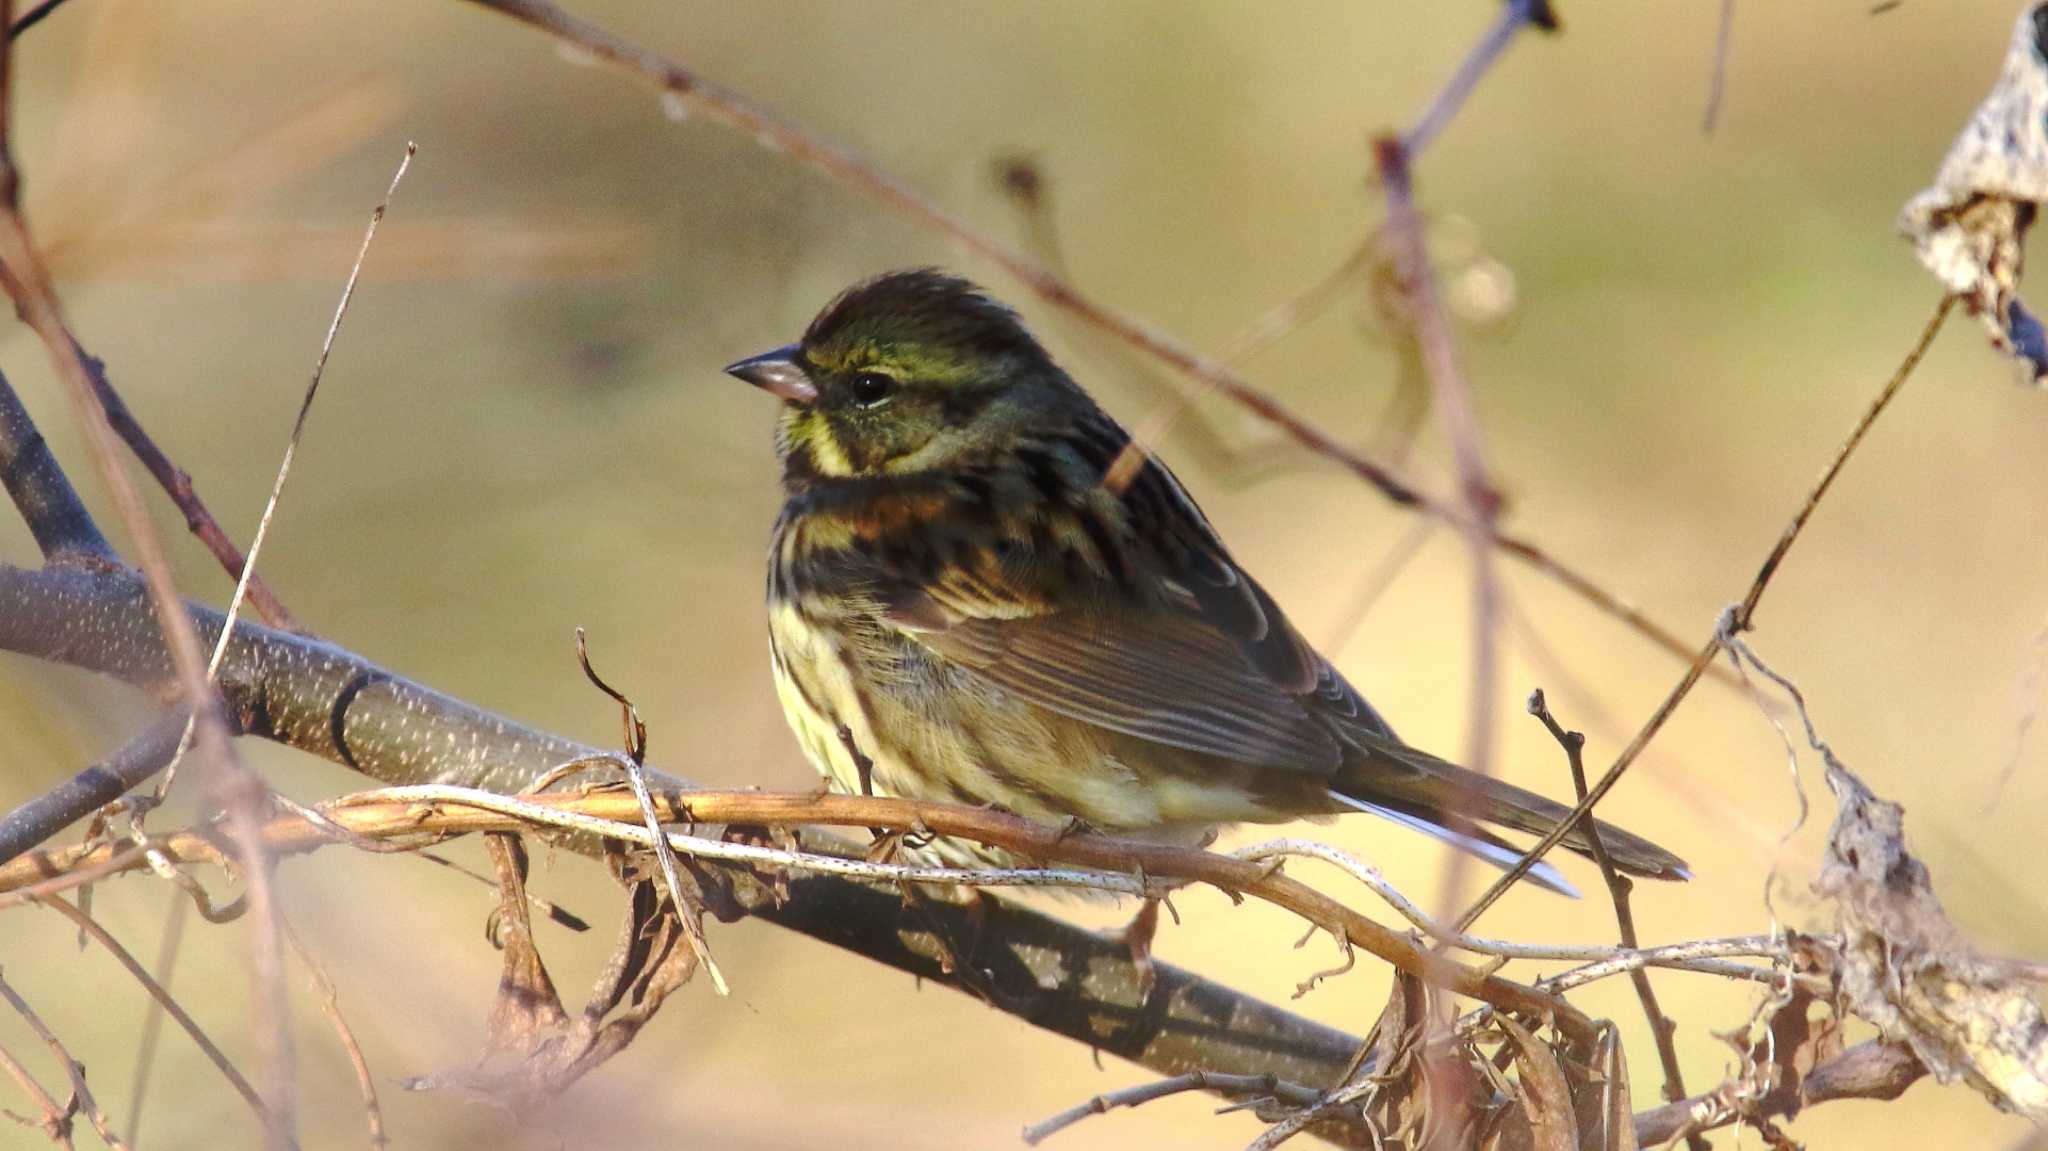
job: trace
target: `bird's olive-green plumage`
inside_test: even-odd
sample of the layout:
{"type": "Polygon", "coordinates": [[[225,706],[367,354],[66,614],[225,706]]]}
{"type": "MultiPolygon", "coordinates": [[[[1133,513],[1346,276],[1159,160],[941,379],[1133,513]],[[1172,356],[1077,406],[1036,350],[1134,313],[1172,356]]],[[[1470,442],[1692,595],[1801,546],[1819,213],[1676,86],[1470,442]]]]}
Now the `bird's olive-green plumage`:
{"type": "MultiPolygon", "coordinates": [[[[1013,313],[964,281],[925,270],[889,274],[855,287],[825,308],[798,343],[727,369],[784,399],[778,436],[787,497],[771,545],[768,587],[771,647],[779,695],[807,756],[842,789],[1002,806],[1045,821],[1078,818],[1107,831],[1193,842],[1218,825],[1370,810],[1442,836],[1501,863],[1513,852],[1477,822],[1543,833],[1567,813],[1562,805],[1411,749],[1293,627],[1256,581],[1239,568],[1180,483],[1154,458],[1105,482],[1130,439],[1049,356],[1013,313]]],[[[1601,823],[1602,839],[1621,867],[1641,875],[1684,878],[1684,862],[1644,839],[1601,823]]],[[[982,853],[941,842],[939,852],[957,859],[982,853]]]]}

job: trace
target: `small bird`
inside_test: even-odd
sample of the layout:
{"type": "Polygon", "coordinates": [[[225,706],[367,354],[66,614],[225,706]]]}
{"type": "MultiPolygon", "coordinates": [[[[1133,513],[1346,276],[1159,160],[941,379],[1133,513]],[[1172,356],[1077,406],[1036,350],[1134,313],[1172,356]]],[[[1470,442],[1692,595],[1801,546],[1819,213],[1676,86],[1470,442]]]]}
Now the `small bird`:
{"type": "MultiPolygon", "coordinates": [[[[967,281],[927,269],[888,273],[850,288],[818,314],[798,343],[735,363],[724,370],[782,400],[777,438],[785,499],[772,534],[767,582],[771,658],[779,699],[807,758],[833,785],[846,792],[999,806],[1032,819],[1167,842],[1202,843],[1221,825],[1370,811],[1509,868],[1521,853],[1480,823],[1542,835],[1568,815],[1566,806],[1411,748],[1289,622],[1268,594],[1238,565],[1181,483],[1060,368],[1014,312],[967,281]]],[[[1665,880],[1690,878],[1684,861],[1645,839],[1602,822],[1598,834],[1621,871],[1665,880]]],[[[938,839],[928,850],[950,863],[1010,863],[993,849],[938,839]]],[[[1571,893],[1556,869],[1540,863],[1529,879],[1571,893]]],[[[1585,855],[1591,844],[1578,830],[1563,845],[1585,855]]]]}

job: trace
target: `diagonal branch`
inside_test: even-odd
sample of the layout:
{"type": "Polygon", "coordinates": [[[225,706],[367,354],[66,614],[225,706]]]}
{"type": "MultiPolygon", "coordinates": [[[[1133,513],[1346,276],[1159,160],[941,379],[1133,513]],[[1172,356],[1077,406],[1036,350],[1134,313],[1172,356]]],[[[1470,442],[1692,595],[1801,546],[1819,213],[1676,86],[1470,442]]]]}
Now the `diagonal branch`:
{"type": "MultiPolygon", "coordinates": [[[[988,1001],[1028,1023],[1172,1076],[1195,1066],[1225,1074],[1272,1074],[1322,1087],[1337,1082],[1359,1040],[1169,964],[1157,963],[1157,990],[1146,1000],[1128,951],[1120,942],[1000,899],[990,900],[983,924],[973,910],[943,900],[906,906],[897,887],[819,876],[797,876],[782,900],[766,885],[742,886],[736,894],[746,913],[988,1001]],[[949,942],[977,938],[976,972],[948,968],[949,942]]],[[[240,730],[299,748],[393,785],[445,780],[515,794],[547,770],[597,750],[562,737],[529,728],[392,673],[330,643],[242,623],[229,646],[219,680],[240,730]]],[[[138,574],[131,571],[26,570],[0,564],[0,648],[108,674],[147,690],[159,689],[174,676],[138,574]]],[[[187,605],[201,635],[211,639],[222,625],[217,613],[187,605]]],[[[0,837],[48,838],[61,824],[34,835],[15,828],[19,813],[0,821],[0,837]]]]}
{"type": "MultiPolygon", "coordinates": [[[[245,555],[220,524],[196,490],[191,474],[170,459],[143,427],[107,378],[104,362],[80,349],[79,356],[90,373],[96,394],[113,429],[183,515],[188,530],[207,548],[231,579],[241,580],[245,574],[245,555]]],[[[266,623],[290,630],[301,630],[295,619],[260,576],[248,571],[247,599],[266,623]]]]}
{"type": "Polygon", "coordinates": [[[119,557],[98,527],[10,384],[0,375],[0,482],[27,522],[45,560],[52,563],[87,561],[119,563],[119,557]]]}
{"type": "MultiPolygon", "coordinates": [[[[1733,609],[1728,634],[1747,629],[1754,611],[1787,554],[1860,443],[1919,365],[1955,305],[1955,295],[1944,296],[1911,348],[1852,429],[1759,568],[1742,600],[1733,609]]],[[[1707,671],[1722,649],[1721,628],[1702,646],[1679,681],[1613,763],[1576,806],[1571,815],[1529,849],[1514,867],[1505,872],[1458,920],[1459,928],[1468,927],[1544,856],[1587,819],[1591,811],[1619,781],[1707,671]]]]}
{"type": "MultiPolygon", "coordinates": [[[[1674,1041],[1676,1024],[1663,1010],[1645,969],[1638,968],[1628,973],[1650,1028],[1664,1077],[1664,1094],[1668,1102],[1680,1101],[1687,1095],[1674,1041]]],[[[1610,894],[1621,944],[1632,950],[1640,946],[1631,904],[1632,882],[1615,867],[1595,825],[1588,825],[1587,834],[1593,856],[1610,894]]],[[[1588,793],[1583,757],[1585,738],[1582,732],[1565,730],[1552,713],[1540,688],[1530,695],[1526,709],[1539,719],[1565,752],[1577,799],[1583,800],[1588,793]]],[[[1696,1132],[1687,1136],[1689,1151],[1708,1151],[1709,1143],[1696,1132]]]]}
{"type": "MultiPolygon", "coordinates": [[[[1468,516],[1457,502],[1421,490],[1384,465],[1331,437],[1235,372],[1141,320],[1089,298],[1048,268],[985,234],[852,151],[825,140],[772,109],[566,11],[549,0],[471,0],[477,4],[532,27],[588,56],[612,65],[693,106],[709,120],[747,136],[838,183],[951,238],[968,251],[1000,267],[1047,304],[1150,355],[1193,380],[1218,391],[1277,428],[1303,448],[1339,464],[1398,506],[1410,508],[1464,529],[1468,516]]],[[[1691,653],[1690,645],[1649,618],[1641,609],[1530,540],[1486,525],[1494,546],[1549,578],[1662,649],[1683,659],[1691,653]]],[[[1539,23],[1548,18],[1548,5],[1512,0],[1539,23]]]]}
{"type": "Polygon", "coordinates": [[[0,823],[0,865],[44,842],[50,833],[88,815],[115,800],[162,770],[177,753],[190,716],[188,710],[177,708],[161,714],[127,744],[65,782],[24,803],[0,823]]]}
{"type": "Polygon", "coordinates": [[[238,761],[219,699],[208,680],[204,656],[178,593],[162,541],[120,459],[112,429],[80,347],[70,330],[48,269],[19,207],[19,172],[13,154],[11,87],[11,0],[0,0],[0,281],[22,321],[38,336],[69,392],[94,462],[135,548],[160,633],[176,671],[176,682],[193,714],[193,746],[215,770],[216,793],[230,815],[230,829],[242,849],[249,903],[251,964],[259,992],[252,1012],[272,1086],[267,1145],[273,1149],[294,1145],[290,1035],[286,1026],[280,950],[268,865],[255,833],[268,801],[268,789],[238,761]]]}

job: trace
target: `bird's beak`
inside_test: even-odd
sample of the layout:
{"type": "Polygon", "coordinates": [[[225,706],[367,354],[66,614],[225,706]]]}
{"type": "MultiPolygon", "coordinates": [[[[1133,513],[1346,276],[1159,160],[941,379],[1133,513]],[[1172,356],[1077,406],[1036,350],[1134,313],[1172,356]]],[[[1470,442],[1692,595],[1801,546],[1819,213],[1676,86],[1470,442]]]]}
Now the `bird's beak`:
{"type": "Polygon", "coordinates": [[[723,371],[784,400],[795,403],[808,403],[817,399],[817,386],[802,363],[798,344],[784,347],[730,364],[723,371]]]}

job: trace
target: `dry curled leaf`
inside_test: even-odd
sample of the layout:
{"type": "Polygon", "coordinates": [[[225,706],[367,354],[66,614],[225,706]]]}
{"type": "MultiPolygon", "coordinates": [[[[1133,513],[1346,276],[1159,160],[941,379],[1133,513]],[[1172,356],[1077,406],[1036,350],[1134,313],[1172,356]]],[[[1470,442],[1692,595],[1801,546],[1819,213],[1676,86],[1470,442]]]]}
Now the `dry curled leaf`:
{"type": "Polygon", "coordinates": [[[628,908],[617,945],[581,1012],[571,1017],[564,1008],[533,940],[525,891],[526,853],[517,835],[491,833],[486,842],[500,881],[500,906],[494,914],[495,938],[505,953],[499,991],[490,1019],[484,1055],[475,1064],[409,1080],[404,1085],[413,1090],[452,1088],[470,1091],[522,1112],[546,1102],[629,1045],[670,994],[688,981],[699,965],[671,903],[665,902],[655,881],[638,871],[621,874],[628,891],[628,908]]]}
{"type": "Polygon", "coordinates": [[[1840,988],[1853,1013],[1877,1025],[1889,1039],[1905,1043],[1943,1083],[1963,1079],[1999,1106],[2048,1124],[2048,1023],[2031,989],[2005,965],[1981,955],[1949,920],[1933,892],[1927,868],[1907,850],[1902,831],[1903,809],[1873,795],[1853,773],[1832,762],[1826,777],[1840,804],[1815,890],[1838,906],[1844,939],[1840,961],[1840,988]]]}
{"type": "Polygon", "coordinates": [[[1905,204],[1898,228],[1912,240],[1918,258],[1985,323],[1995,346],[2024,363],[2034,384],[2048,383],[2048,333],[2018,297],[2026,235],[2042,200],[2048,199],[2048,2],[2031,4],[2018,19],[2001,77],[1953,145],[1930,187],[1905,204]]]}

